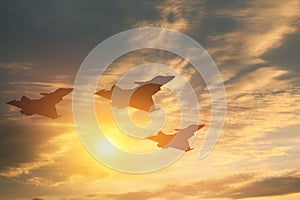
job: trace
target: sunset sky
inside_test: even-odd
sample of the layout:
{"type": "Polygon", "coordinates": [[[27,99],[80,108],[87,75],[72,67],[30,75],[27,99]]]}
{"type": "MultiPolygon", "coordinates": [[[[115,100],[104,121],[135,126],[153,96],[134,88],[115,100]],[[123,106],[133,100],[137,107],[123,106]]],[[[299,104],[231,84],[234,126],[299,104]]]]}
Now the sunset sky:
{"type": "MultiPolygon", "coordinates": [[[[300,107],[300,0],[239,1],[235,0],[177,1],[173,0],[157,1],[136,0],[88,1],[24,1],[0,1],[0,113],[0,199],[27,200],[161,200],[172,199],[195,200],[204,199],[215,200],[240,199],[253,200],[300,199],[300,107]],[[197,91],[201,116],[200,122],[206,125],[197,134],[192,145],[194,149],[186,153],[172,165],[152,173],[138,174],[123,173],[109,168],[96,160],[87,151],[82,144],[75,128],[72,111],[72,94],[67,95],[57,106],[58,113],[63,116],[53,120],[39,115],[27,116],[21,114],[18,109],[6,104],[9,100],[18,99],[24,95],[30,98],[40,98],[40,92],[51,92],[61,87],[72,88],[77,71],[90,51],[101,42],[114,35],[130,29],[149,26],[167,28],[181,32],[191,37],[204,47],[211,56],[220,71],[226,91],[227,113],[222,135],[211,153],[203,159],[199,159],[199,152],[210,124],[211,104],[206,86],[191,64],[182,58],[166,52],[148,49],[129,53],[117,59],[108,69],[98,84],[98,89],[108,89],[125,73],[136,66],[147,63],[162,63],[173,69],[191,83],[193,89],[197,91]]],[[[105,134],[113,144],[132,152],[149,152],[157,150],[156,144],[149,140],[132,139],[121,132],[114,124],[108,101],[100,97],[95,97],[98,120],[105,130],[105,134]]],[[[179,124],[180,104],[169,90],[164,86],[161,92],[155,96],[156,102],[161,104],[167,111],[167,121],[163,131],[172,134],[179,124]]],[[[140,111],[130,110],[134,121],[143,126],[149,122],[149,116],[140,111]]],[[[149,80],[156,74],[146,69],[139,79],[149,80]]],[[[175,79],[173,87],[181,86],[175,79]]]]}

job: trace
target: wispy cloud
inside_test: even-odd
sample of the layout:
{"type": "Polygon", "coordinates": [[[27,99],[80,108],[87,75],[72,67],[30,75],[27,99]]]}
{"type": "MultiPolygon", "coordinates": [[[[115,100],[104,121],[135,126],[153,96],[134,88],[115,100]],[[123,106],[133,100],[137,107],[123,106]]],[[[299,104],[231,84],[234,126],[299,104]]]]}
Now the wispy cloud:
{"type": "Polygon", "coordinates": [[[18,71],[20,74],[20,71],[29,71],[33,70],[34,64],[32,63],[24,62],[18,63],[20,62],[14,62],[10,63],[0,63],[0,69],[5,70],[18,71]]]}
{"type": "Polygon", "coordinates": [[[125,193],[107,194],[91,194],[84,197],[79,197],[78,199],[82,198],[91,199],[111,199],[118,200],[133,199],[131,200],[142,199],[153,200],[158,199],[165,200],[163,199],[177,198],[190,200],[191,199],[241,199],[254,197],[258,199],[268,197],[272,198],[277,195],[284,195],[294,193],[300,193],[299,183],[300,179],[298,172],[286,172],[279,175],[271,174],[273,175],[265,175],[249,173],[245,174],[239,174],[223,177],[213,179],[209,179],[197,182],[179,183],[170,183],[157,190],[153,190],[133,191],[125,193]]]}

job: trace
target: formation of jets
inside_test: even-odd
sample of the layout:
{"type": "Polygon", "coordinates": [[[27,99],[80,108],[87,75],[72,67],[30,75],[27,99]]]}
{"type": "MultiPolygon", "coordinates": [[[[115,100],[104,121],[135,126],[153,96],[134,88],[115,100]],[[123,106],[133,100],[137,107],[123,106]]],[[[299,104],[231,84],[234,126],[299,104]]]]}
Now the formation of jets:
{"type": "MultiPolygon", "coordinates": [[[[161,90],[161,87],[172,80],[175,76],[157,76],[152,79],[148,81],[144,82],[135,82],[138,86],[132,89],[123,89],[115,85],[111,86],[111,90],[101,90],[95,93],[95,94],[110,100],[112,100],[112,95],[114,91],[118,98],[114,99],[111,106],[122,108],[129,106],[134,108],[148,112],[151,112],[155,110],[153,107],[154,103],[152,96],[161,90]],[[129,102],[123,102],[127,98],[129,102]]],[[[55,105],[62,101],[62,98],[72,92],[74,90],[71,88],[60,88],[55,91],[50,93],[40,93],[43,97],[36,99],[31,99],[23,95],[20,100],[14,100],[7,102],[7,104],[20,108],[20,113],[21,113],[27,116],[35,114],[41,115],[53,119],[59,118],[55,105]]],[[[157,146],[161,148],[168,148],[170,147],[181,150],[186,152],[192,150],[189,144],[188,139],[192,137],[194,133],[203,127],[205,125],[194,125],[194,124],[182,129],[175,129],[177,133],[170,135],[160,132],[156,135],[146,138],[148,139],[157,142],[157,146]]]]}

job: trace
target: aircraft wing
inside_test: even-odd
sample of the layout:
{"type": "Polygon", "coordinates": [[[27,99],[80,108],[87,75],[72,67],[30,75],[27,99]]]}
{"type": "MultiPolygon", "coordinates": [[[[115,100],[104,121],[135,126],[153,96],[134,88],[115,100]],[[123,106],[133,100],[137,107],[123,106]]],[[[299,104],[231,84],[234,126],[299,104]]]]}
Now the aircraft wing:
{"type": "Polygon", "coordinates": [[[185,151],[187,151],[191,149],[187,139],[183,140],[185,139],[176,139],[172,141],[167,147],[171,147],[177,149],[185,151]]]}
{"type": "Polygon", "coordinates": [[[42,93],[40,94],[45,96],[40,99],[40,100],[49,102],[50,104],[50,102],[55,104],[59,103],[62,99],[62,98],[74,90],[71,88],[60,88],[55,91],[51,93],[42,93]]]}
{"type": "Polygon", "coordinates": [[[167,83],[172,80],[175,76],[157,76],[152,79],[151,80],[142,82],[143,81],[137,81],[133,83],[135,83],[140,85],[147,84],[152,84],[150,83],[156,84],[163,85],[167,83]]]}
{"type": "Polygon", "coordinates": [[[105,89],[101,90],[100,90],[95,93],[97,95],[105,98],[111,100],[112,91],[111,93],[111,91],[103,90],[105,89]]]}
{"type": "Polygon", "coordinates": [[[186,138],[190,138],[190,137],[194,136],[194,134],[202,128],[204,127],[204,124],[199,124],[201,125],[192,125],[186,128],[182,129],[173,129],[177,131],[178,131],[178,136],[186,138]]]}
{"type": "Polygon", "coordinates": [[[195,130],[195,132],[191,131],[178,131],[177,136],[178,134],[178,138],[187,139],[194,136],[196,131],[197,131],[199,130],[195,130]]]}
{"type": "Polygon", "coordinates": [[[167,135],[162,132],[157,133],[159,134],[146,138],[149,139],[158,143],[157,146],[160,147],[164,148],[168,146],[175,136],[176,135],[167,135]]]}
{"type": "Polygon", "coordinates": [[[37,114],[48,117],[49,118],[54,119],[59,117],[58,113],[57,115],[57,111],[55,107],[56,106],[49,106],[51,107],[41,108],[37,110],[36,109],[36,114],[37,114]]]}
{"type": "Polygon", "coordinates": [[[159,91],[161,90],[161,86],[162,86],[161,84],[151,83],[149,84],[145,84],[137,88],[136,91],[138,91],[144,94],[145,95],[151,95],[151,96],[155,94],[159,91]]]}
{"type": "Polygon", "coordinates": [[[154,102],[152,96],[160,90],[161,85],[157,84],[147,84],[137,87],[131,97],[130,102],[130,106],[148,112],[150,108],[154,105],[154,102]]]}

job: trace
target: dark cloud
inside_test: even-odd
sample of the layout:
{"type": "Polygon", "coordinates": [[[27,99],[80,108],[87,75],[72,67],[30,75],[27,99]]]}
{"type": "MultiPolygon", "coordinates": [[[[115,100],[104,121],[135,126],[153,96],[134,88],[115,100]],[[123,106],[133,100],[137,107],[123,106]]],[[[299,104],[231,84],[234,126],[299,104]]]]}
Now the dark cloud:
{"type": "Polygon", "coordinates": [[[19,121],[6,121],[4,124],[3,121],[0,125],[0,172],[4,171],[12,167],[19,167],[23,163],[34,161],[39,159],[38,154],[39,156],[40,150],[40,146],[44,144],[52,138],[62,133],[65,130],[62,128],[55,128],[55,130],[48,126],[39,125],[37,122],[33,123],[28,122],[28,120],[26,124],[21,122],[22,118],[20,118],[19,121]],[[30,127],[27,123],[32,124],[30,127]]]}
{"type": "Polygon", "coordinates": [[[268,63],[278,66],[282,68],[298,74],[300,73],[300,60],[299,53],[300,39],[300,35],[298,31],[297,33],[287,36],[282,45],[266,53],[263,57],[268,63]]]}
{"type": "Polygon", "coordinates": [[[49,2],[31,1],[12,1],[0,3],[0,24],[1,28],[0,37],[0,62],[23,61],[33,62],[41,67],[49,68],[52,73],[66,69],[71,69],[75,71],[89,51],[95,46],[105,39],[125,29],[136,21],[146,19],[150,20],[157,17],[157,11],[150,3],[136,0],[132,1],[116,0],[103,2],[94,0],[88,1],[66,1],[53,1],[49,2]]]}
{"type": "Polygon", "coordinates": [[[269,177],[262,180],[253,182],[235,191],[234,191],[233,195],[228,195],[231,197],[236,199],[253,197],[269,196],[282,195],[294,193],[299,193],[300,191],[300,177],[298,176],[294,176],[296,175],[292,173],[284,176],[274,177],[269,177]]]}
{"type": "Polygon", "coordinates": [[[34,198],[31,200],[43,200],[45,199],[39,198],[34,198]]]}
{"type": "Polygon", "coordinates": [[[1,199],[26,199],[39,199],[43,200],[42,198],[38,198],[36,197],[41,197],[45,195],[46,191],[45,188],[38,187],[32,188],[32,186],[17,182],[11,179],[10,179],[0,176],[0,180],[1,196],[0,194],[1,199]]]}
{"type": "MultiPolygon", "coordinates": [[[[265,63],[263,63],[261,64],[249,65],[248,68],[242,69],[234,76],[229,79],[225,81],[224,82],[225,85],[228,85],[234,83],[236,81],[237,81],[247,74],[248,74],[252,73],[261,68],[267,67],[271,67],[271,66],[265,63]]],[[[224,65],[228,64],[227,65],[235,63],[233,62],[235,61],[230,61],[228,62],[223,62],[224,65]]]]}
{"type": "Polygon", "coordinates": [[[243,8],[248,7],[248,6],[247,2],[243,1],[235,0],[229,0],[225,1],[221,0],[211,0],[209,1],[205,1],[205,6],[207,10],[218,11],[218,10],[231,9],[239,9],[243,8]]]}
{"type": "Polygon", "coordinates": [[[212,14],[208,15],[207,15],[203,18],[203,22],[201,26],[204,28],[208,35],[222,34],[226,34],[227,33],[232,32],[238,29],[243,28],[242,24],[238,22],[233,18],[231,17],[219,16],[215,16],[212,14]]]}

